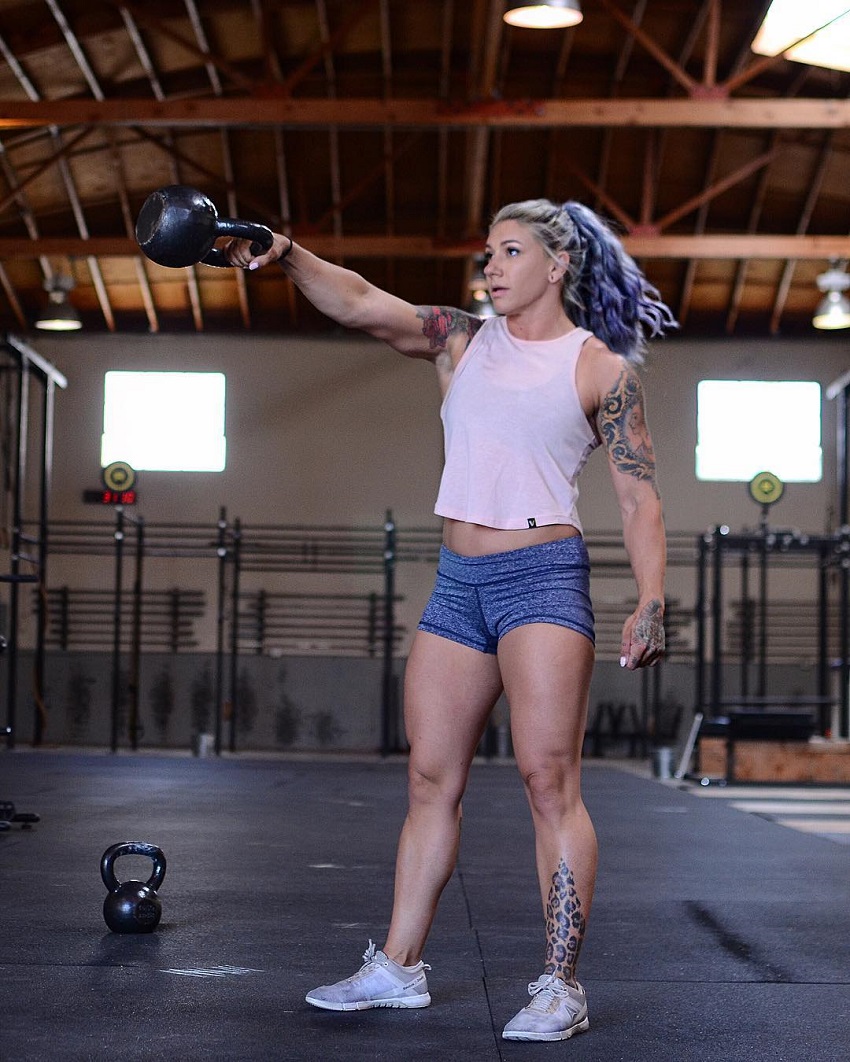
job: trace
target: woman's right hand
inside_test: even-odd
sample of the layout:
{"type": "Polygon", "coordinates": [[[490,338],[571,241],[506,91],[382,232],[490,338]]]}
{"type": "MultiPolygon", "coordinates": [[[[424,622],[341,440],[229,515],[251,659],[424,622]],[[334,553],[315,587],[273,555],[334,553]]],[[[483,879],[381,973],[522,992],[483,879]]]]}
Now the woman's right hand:
{"type": "Polygon", "coordinates": [[[273,232],[273,243],[269,250],[259,255],[253,255],[251,251],[252,240],[236,238],[229,238],[220,244],[220,248],[228,261],[232,266],[250,270],[254,270],[273,263],[289,255],[293,244],[289,236],[273,232]]]}

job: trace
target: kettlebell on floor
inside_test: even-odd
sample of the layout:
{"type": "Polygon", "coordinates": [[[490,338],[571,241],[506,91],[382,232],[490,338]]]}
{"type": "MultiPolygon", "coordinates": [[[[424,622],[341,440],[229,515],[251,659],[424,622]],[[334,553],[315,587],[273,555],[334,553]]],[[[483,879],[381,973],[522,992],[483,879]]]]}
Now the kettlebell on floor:
{"type": "Polygon", "coordinates": [[[144,842],[128,841],[112,845],[104,853],[101,859],[101,875],[108,892],[103,907],[103,915],[109,929],[116,933],[151,933],[161,921],[162,906],[156,890],[162,885],[166,870],[166,859],[162,850],[156,845],[144,842]],[[123,883],[117,879],[114,869],[115,860],[120,856],[131,854],[147,856],[153,860],[152,874],[146,882],[131,879],[123,883]]]}

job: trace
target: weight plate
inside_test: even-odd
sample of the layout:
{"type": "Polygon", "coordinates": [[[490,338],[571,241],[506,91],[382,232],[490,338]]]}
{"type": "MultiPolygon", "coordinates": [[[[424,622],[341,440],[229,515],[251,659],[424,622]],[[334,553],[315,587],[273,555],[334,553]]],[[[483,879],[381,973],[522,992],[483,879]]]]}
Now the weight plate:
{"type": "Polygon", "coordinates": [[[784,484],[776,475],[765,470],[756,475],[749,484],[749,492],[754,501],[763,505],[770,505],[778,501],[784,492],[784,484]]]}
{"type": "Polygon", "coordinates": [[[102,475],[104,486],[109,490],[120,492],[131,490],[136,480],[136,472],[128,463],[121,461],[114,461],[103,469],[102,475]]]}

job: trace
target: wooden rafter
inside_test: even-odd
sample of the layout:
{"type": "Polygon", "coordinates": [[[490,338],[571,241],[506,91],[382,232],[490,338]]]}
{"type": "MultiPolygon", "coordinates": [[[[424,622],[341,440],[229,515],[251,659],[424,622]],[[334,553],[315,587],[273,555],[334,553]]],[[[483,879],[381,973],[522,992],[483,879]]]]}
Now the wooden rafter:
{"type": "MultiPolygon", "coordinates": [[[[330,170],[331,216],[334,235],[338,238],[342,236],[342,184],[339,147],[339,130],[335,123],[328,128],[330,170]]],[[[325,0],[315,0],[320,33],[320,51],[324,65],[328,99],[332,101],[336,100],[336,77],[330,31],[325,4],[325,0]]]]}
{"type": "MultiPolygon", "coordinates": [[[[336,213],[345,209],[353,204],[378,182],[386,178],[387,168],[397,164],[404,156],[420,139],[421,134],[413,133],[397,146],[391,155],[387,156],[355,184],[351,186],[338,203],[334,204],[310,225],[310,232],[321,232],[329,223],[333,221],[336,213]]],[[[387,234],[392,235],[391,231],[387,234]]]]}
{"type": "Polygon", "coordinates": [[[690,95],[695,95],[700,86],[698,82],[687,73],[685,69],[662,49],[653,38],[631,19],[611,0],[600,0],[601,4],[626,31],[631,36],[647,50],[690,95]]]}
{"type": "Polygon", "coordinates": [[[4,212],[7,207],[16,201],[21,191],[47,171],[54,167],[72,151],[74,147],[98,131],[93,128],[88,128],[78,132],[69,142],[59,143],[49,157],[42,162],[23,179],[19,179],[13,192],[0,201],[0,215],[4,212]]]}
{"type": "MultiPolygon", "coordinates": [[[[715,0],[704,0],[686,36],[678,55],[677,62],[682,69],[690,61],[709,20],[710,6],[715,0]]],[[[683,326],[689,313],[697,270],[697,261],[688,258],[681,285],[678,319],[683,326]]],[[[715,129],[711,134],[712,148],[711,155],[713,162],[707,174],[703,189],[707,188],[714,179],[715,164],[719,154],[721,131],[715,129]]],[[[706,201],[696,210],[696,217],[692,220],[693,232],[704,232],[709,209],[710,201],[706,201]]],[[[664,128],[660,134],[659,157],[662,161],[671,140],[675,138],[675,130],[664,128]]],[[[671,77],[668,87],[667,95],[673,97],[676,93],[677,83],[671,77]]],[[[606,130],[606,135],[614,135],[614,131],[606,130]]]]}
{"type": "MultiPolygon", "coordinates": [[[[727,334],[733,334],[744,296],[746,281],[750,263],[747,259],[740,259],[736,266],[734,280],[730,294],[725,327],[727,334]]],[[[770,189],[770,169],[769,165],[762,169],[751,203],[746,232],[753,233],[757,231],[770,189]]],[[[803,88],[809,71],[804,67],[800,72],[788,92],[788,96],[794,96],[803,88]]],[[[774,130],[770,132],[768,151],[778,149],[782,144],[783,131],[774,130]]]]}
{"type": "MultiPolygon", "coordinates": [[[[62,33],[67,46],[85,79],[96,101],[103,102],[105,96],[85,53],[66,18],[57,0],[47,0],[48,5],[62,33]]],[[[84,240],[89,240],[90,233],[82,201],[69,165],[67,151],[59,155],[57,165],[66,191],[79,235],[84,240]]],[[[107,288],[98,259],[94,254],[87,254],[86,262],[98,302],[108,330],[114,333],[116,326],[115,319],[107,288]]],[[[51,137],[56,145],[62,146],[62,131],[56,127],[51,127],[51,137]]]]}
{"type": "MultiPolygon", "coordinates": [[[[850,235],[802,235],[746,234],[662,235],[641,231],[623,236],[623,244],[632,256],[653,259],[671,259],[734,260],[744,257],[765,260],[791,258],[826,261],[832,258],[850,258],[850,235]]],[[[366,259],[393,256],[402,259],[443,258],[447,259],[467,257],[481,251],[481,238],[446,243],[428,235],[376,236],[347,236],[342,238],[310,231],[302,232],[296,227],[293,236],[318,255],[366,259]]],[[[72,237],[43,237],[37,245],[15,238],[2,237],[0,241],[0,259],[36,257],[40,254],[76,256],[88,255],[129,257],[141,253],[134,240],[124,237],[92,237],[88,240],[72,237]]]]}
{"type": "MultiPolygon", "coordinates": [[[[611,79],[610,90],[610,97],[615,100],[620,94],[620,90],[634,49],[635,41],[633,36],[627,34],[621,46],[611,79]]],[[[616,132],[615,127],[605,127],[603,134],[595,183],[598,188],[604,189],[607,183],[612,149],[616,132]]],[[[632,13],[631,19],[638,27],[643,20],[648,0],[638,0],[632,13]]],[[[598,195],[594,204],[597,210],[602,205],[598,195]]],[[[574,33],[569,36],[574,39],[574,33]]]]}
{"type": "Polygon", "coordinates": [[[293,73],[284,80],[280,90],[282,95],[290,96],[301,82],[307,77],[318,64],[332,54],[358,25],[365,15],[373,9],[378,0],[361,0],[357,7],[349,13],[334,33],[324,37],[293,73]]]}
{"type": "Polygon", "coordinates": [[[720,0],[712,0],[709,16],[709,32],[707,42],[703,82],[698,82],[689,75],[682,64],[677,62],[648,34],[625,14],[613,0],[598,0],[608,13],[663,66],[691,97],[727,97],[733,92],[783,60],[786,53],[843,18],[847,11],[842,11],[789,45],[783,52],[755,60],[719,85],[716,79],[720,21],[720,0]]]}
{"type": "Polygon", "coordinates": [[[703,75],[703,84],[710,89],[717,85],[717,77],[721,20],[721,0],[708,0],[708,7],[707,11],[708,17],[703,75]]]}
{"type": "MultiPolygon", "coordinates": [[[[500,0],[482,0],[476,12],[482,21],[482,33],[476,34],[477,44],[472,68],[476,71],[476,78],[470,86],[471,93],[479,98],[488,98],[493,94],[498,74],[498,61],[502,37],[502,23],[503,6],[500,0]]],[[[470,240],[478,233],[486,199],[487,187],[486,176],[491,139],[489,128],[483,127],[470,130],[467,135],[469,142],[464,180],[465,197],[465,234],[470,240]]],[[[467,302],[467,289],[474,267],[472,255],[467,258],[462,278],[462,290],[459,300],[463,305],[467,302]]]]}
{"type": "MultiPolygon", "coordinates": [[[[338,262],[373,259],[370,275],[405,298],[415,297],[420,276],[440,302],[466,298],[454,290],[481,249],[484,219],[508,198],[577,196],[615,219],[629,249],[685,321],[691,311],[708,330],[758,327],[795,330],[809,325],[804,303],[814,270],[803,263],[849,258],[847,202],[839,171],[850,151],[850,75],[753,55],[750,45],[768,2],[605,0],[587,6],[585,24],[561,34],[529,34],[502,25],[502,0],[219,0],[44,0],[39,21],[36,0],[13,0],[0,15],[0,66],[6,71],[0,104],[0,201],[6,196],[0,250],[19,305],[29,311],[40,294],[31,262],[37,261],[46,280],[70,259],[84,300],[113,296],[133,330],[145,318],[152,332],[182,307],[197,329],[267,327],[272,315],[286,328],[323,327],[280,270],[265,270],[251,283],[241,271],[164,270],[142,257],[132,236],[133,215],[154,183],[190,183],[211,194],[221,213],[258,219],[338,262]],[[91,270],[114,254],[127,260],[98,279],[91,270]],[[788,152],[771,165],[768,148],[788,152]],[[131,290],[120,287],[135,269],[131,290]]],[[[21,323],[9,299],[0,292],[6,327],[21,323]]]]}
{"type": "MultiPolygon", "coordinates": [[[[809,183],[806,197],[797,223],[796,232],[798,236],[807,232],[816,203],[821,191],[831,158],[834,134],[827,133],[813,175],[809,183]]],[[[797,262],[795,258],[789,258],[785,263],[778,287],[771,316],[770,329],[773,335],[779,331],[782,313],[787,299],[797,262]]]]}
{"type": "Polygon", "coordinates": [[[832,99],[544,99],[479,101],[463,105],[447,104],[435,99],[411,99],[347,98],[343,109],[332,98],[227,97],[210,99],[172,99],[165,101],[138,99],[21,101],[0,99],[0,129],[78,125],[135,125],[203,128],[224,125],[243,128],[280,125],[291,128],[336,125],[340,127],[376,127],[391,126],[468,128],[473,127],[505,128],[598,127],[616,126],[706,128],[850,128],[850,99],[832,99]]]}
{"type": "Polygon", "coordinates": [[[204,50],[202,46],[170,28],[158,14],[148,11],[144,5],[128,0],[104,0],[117,10],[126,9],[138,25],[146,27],[150,32],[165,37],[199,59],[205,66],[210,64],[233,84],[245,91],[253,91],[257,83],[255,79],[249,77],[219,56],[204,50]]]}
{"type": "Polygon", "coordinates": [[[770,163],[779,152],[781,146],[775,146],[770,150],[744,164],[732,173],[712,184],[700,193],[666,214],[655,222],[655,226],[662,231],[694,211],[705,202],[709,201],[724,193],[770,163]]]}
{"type": "MultiPolygon", "coordinates": [[[[130,206],[125,177],[123,162],[120,151],[115,140],[114,132],[110,130],[110,151],[116,179],[116,184],[121,208],[122,218],[127,236],[133,239],[134,227],[134,220],[130,206]]],[[[135,258],[135,269],[150,333],[159,332],[159,323],[150,285],[142,255],[135,258]]]]}
{"type": "Polygon", "coordinates": [[[15,290],[2,263],[0,263],[0,283],[19,326],[23,330],[27,329],[28,323],[16,291],[15,290]]]}

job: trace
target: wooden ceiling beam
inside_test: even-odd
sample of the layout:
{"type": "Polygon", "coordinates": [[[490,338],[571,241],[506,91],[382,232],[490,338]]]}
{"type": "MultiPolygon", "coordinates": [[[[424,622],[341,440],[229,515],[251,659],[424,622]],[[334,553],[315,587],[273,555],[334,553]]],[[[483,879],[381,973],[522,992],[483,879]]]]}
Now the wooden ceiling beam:
{"type": "Polygon", "coordinates": [[[362,0],[354,10],[349,10],[344,20],[333,34],[328,33],[305,58],[295,71],[286,77],[281,87],[281,93],[289,97],[300,83],[307,78],[320,61],[326,61],[374,7],[378,0],[362,0]]]}
{"type": "MultiPolygon", "coordinates": [[[[173,164],[187,166],[217,186],[222,183],[222,176],[221,172],[202,165],[189,153],[181,150],[175,146],[173,138],[169,135],[162,139],[148,132],[143,128],[135,128],[134,132],[141,138],[154,145],[170,158],[173,164]]],[[[240,190],[240,198],[243,203],[262,215],[266,214],[266,206],[240,190]]],[[[229,192],[234,190],[232,185],[228,184],[225,179],[225,191],[229,192]]],[[[273,216],[269,222],[273,225],[277,223],[277,217],[273,216]]]]}
{"type": "MultiPolygon", "coordinates": [[[[808,184],[808,189],[804,204],[796,228],[796,236],[804,235],[807,231],[823,187],[827,172],[831,162],[834,134],[827,133],[814,172],[808,184]]],[[[771,335],[780,332],[781,318],[790,291],[797,262],[792,258],[786,262],[777,289],[770,325],[771,335]]]]}
{"type": "Polygon", "coordinates": [[[203,45],[193,41],[172,30],[162,18],[149,10],[146,5],[127,0],[108,0],[118,10],[125,9],[130,13],[137,24],[146,27],[149,32],[165,37],[198,59],[207,67],[211,65],[234,84],[249,92],[255,88],[257,81],[244,75],[239,69],[221,58],[204,49],[203,45]]]}
{"type": "Polygon", "coordinates": [[[0,266],[0,286],[3,290],[7,300],[18,323],[22,330],[27,330],[29,326],[26,316],[15,289],[1,263],[0,266]]]}
{"type": "Polygon", "coordinates": [[[261,126],[308,127],[368,127],[372,126],[529,128],[633,126],[644,127],[836,129],[850,127],[850,99],[592,99],[576,100],[554,99],[496,100],[454,105],[434,99],[347,98],[342,108],[337,100],[321,98],[242,97],[164,100],[143,99],[86,99],[37,101],[0,100],[0,129],[82,125],[134,125],[184,127],[257,127],[261,126]]]}
{"type": "Polygon", "coordinates": [[[770,163],[779,152],[779,147],[774,147],[761,155],[740,167],[732,173],[704,189],[701,193],[667,213],[664,217],[655,222],[657,228],[663,230],[693,212],[705,203],[716,198],[770,163]]]}
{"type": "Polygon", "coordinates": [[[26,187],[48,170],[55,166],[64,158],[84,139],[96,131],[93,127],[80,132],[66,144],[60,144],[52,154],[42,162],[23,179],[19,179],[10,194],[0,201],[0,215],[4,212],[9,205],[19,200],[20,194],[26,187]]]}
{"type": "MultiPolygon", "coordinates": [[[[622,238],[625,248],[632,256],[653,259],[674,259],[733,260],[741,258],[776,260],[791,258],[828,261],[833,258],[850,258],[850,235],[789,235],[755,234],[659,235],[640,233],[622,238]]],[[[347,236],[339,238],[329,234],[308,233],[302,236],[295,230],[294,238],[322,257],[373,258],[394,257],[412,259],[439,258],[464,258],[482,251],[481,243],[478,239],[444,244],[427,236],[347,236]]],[[[137,244],[131,238],[116,236],[85,239],[46,237],[36,241],[6,237],[0,238],[0,260],[35,258],[44,255],[78,257],[88,255],[130,257],[140,253],[137,244]]]]}
{"type": "Polygon", "coordinates": [[[620,23],[629,35],[644,47],[668,72],[689,94],[693,94],[699,89],[699,83],[689,75],[683,67],[669,56],[665,50],[659,46],[655,40],[633,21],[611,0],[601,0],[601,4],[616,21],[620,23]]]}
{"type": "MultiPolygon", "coordinates": [[[[132,238],[134,231],[134,220],[130,204],[123,158],[117,142],[117,137],[114,131],[110,131],[109,138],[113,169],[116,177],[116,189],[118,194],[125,231],[128,237],[132,238]]],[[[149,330],[153,334],[159,333],[159,323],[153,298],[145,267],[145,259],[140,255],[135,260],[134,265],[143,306],[147,317],[149,330]]]]}
{"type": "MultiPolygon", "coordinates": [[[[474,98],[489,99],[497,86],[499,59],[502,40],[503,15],[504,7],[498,0],[489,0],[479,5],[478,11],[483,23],[483,32],[474,34],[476,42],[472,65],[477,77],[470,87],[474,98]]],[[[490,129],[485,125],[477,125],[469,131],[464,175],[465,235],[471,239],[480,230],[481,220],[484,214],[487,189],[487,169],[491,146],[490,129]]],[[[470,258],[465,271],[464,285],[472,274],[473,263],[470,258]]]]}
{"type": "MultiPolygon", "coordinates": [[[[627,34],[619,52],[612,76],[609,94],[612,99],[618,98],[635,45],[635,38],[627,34]]],[[[601,189],[606,188],[610,167],[612,151],[617,130],[610,126],[605,128],[601,141],[597,166],[595,185],[601,189]]],[[[645,14],[647,0],[638,0],[631,17],[632,21],[637,25],[641,23],[645,14]]],[[[598,195],[593,204],[595,210],[600,210],[601,201],[598,195]]],[[[564,35],[574,39],[574,32],[564,35]]]]}
{"type": "Polygon", "coordinates": [[[705,54],[703,66],[703,84],[710,89],[717,85],[717,77],[718,59],[720,47],[720,33],[721,23],[720,0],[709,0],[708,9],[708,21],[705,54]]]}

